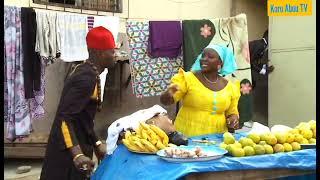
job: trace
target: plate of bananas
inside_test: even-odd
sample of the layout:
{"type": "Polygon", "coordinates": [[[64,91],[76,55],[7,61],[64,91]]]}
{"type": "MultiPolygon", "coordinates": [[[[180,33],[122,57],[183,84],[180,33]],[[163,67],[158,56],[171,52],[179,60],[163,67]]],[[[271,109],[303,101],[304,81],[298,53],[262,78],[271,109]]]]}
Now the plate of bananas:
{"type": "Polygon", "coordinates": [[[128,150],[135,153],[150,154],[155,154],[160,150],[165,148],[175,146],[171,144],[169,144],[169,139],[167,135],[163,130],[156,126],[151,124],[151,125],[144,123],[140,123],[139,127],[134,131],[126,131],[125,134],[124,139],[122,139],[123,144],[127,147],[128,150]]]}

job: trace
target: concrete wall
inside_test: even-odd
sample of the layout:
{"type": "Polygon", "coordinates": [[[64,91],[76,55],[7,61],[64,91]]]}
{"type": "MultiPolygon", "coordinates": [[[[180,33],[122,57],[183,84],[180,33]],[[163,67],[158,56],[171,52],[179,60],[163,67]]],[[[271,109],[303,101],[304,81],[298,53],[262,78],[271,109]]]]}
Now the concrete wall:
{"type": "Polygon", "coordinates": [[[291,126],[295,126],[302,121],[307,121],[311,119],[316,119],[316,0],[312,0],[312,5],[313,9],[312,16],[298,17],[269,17],[270,24],[269,29],[270,48],[269,55],[270,58],[275,67],[274,71],[269,77],[269,125],[279,124],[283,124],[291,126]]]}
{"type": "Polygon", "coordinates": [[[255,40],[261,38],[263,34],[268,27],[269,23],[268,24],[267,7],[267,1],[263,0],[264,1],[258,0],[234,0],[232,4],[232,8],[231,13],[232,16],[237,14],[244,13],[247,15],[248,31],[248,37],[249,41],[255,40]]]}
{"type": "MultiPolygon", "coordinates": [[[[195,3],[195,0],[178,0],[174,1],[164,0],[123,0],[123,13],[114,15],[122,18],[145,19],[156,20],[191,19],[213,18],[222,17],[229,17],[231,8],[231,0],[205,0],[195,3]]],[[[147,108],[159,103],[159,97],[154,97],[139,99],[133,95],[131,86],[122,89],[122,100],[120,103],[119,90],[119,80],[114,87],[107,88],[105,94],[102,112],[97,113],[95,120],[97,133],[100,137],[105,138],[107,126],[115,120],[143,108],[147,108]]],[[[64,78],[66,74],[66,63],[62,62],[59,62],[49,66],[46,70],[46,99],[45,103],[46,115],[43,119],[34,120],[33,125],[35,133],[40,133],[48,134],[50,130],[52,121],[53,121],[63,86],[64,78]]],[[[32,0],[5,0],[4,4],[24,7],[28,7],[31,5],[33,7],[42,7],[44,6],[32,4],[32,0]]],[[[175,112],[175,106],[165,107],[168,110],[170,117],[174,118],[175,112]]],[[[129,68],[127,64],[124,68],[123,83],[129,75],[129,68]]],[[[121,21],[120,32],[125,32],[124,19],[121,21]]],[[[119,76],[119,66],[116,66],[116,72],[118,78],[119,76]]],[[[99,14],[112,15],[112,13],[107,13],[99,12],[99,14]]],[[[50,7],[49,8],[58,9],[60,8],[50,7]]]]}
{"type": "MultiPolygon", "coordinates": [[[[244,13],[247,15],[248,31],[248,37],[249,41],[255,40],[257,39],[261,39],[263,34],[269,25],[269,20],[267,14],[267,1],[247,0],[234,0],[232,6],[231,15],[235,15],[240,13],[244,13]]],[[[256,82],[255,87],[252,92],[253,98],[253,114],[252,121],[261,123],[268,126],[268,76],[264,76],[252,70],[252,79],[256,82]]]]}
{"type": "MultiPolygon", "coordinates": [[[[123,0],[123,13],[116,13],[98,12],[99,14],[104,15],[113,15],[118,16],[122,18],[141,19],[160,20],[169,20],[192,19],[212,18],[225,17],[229,17],[231,8],[232,0],[200,0],[202,1],[194,0],[130,0],[123,0]]],[[[30,6],[35,7],[46,7],[43,5],[33,4],[31,0],[4,0],[4,5],[12,5],[26,7],[30,6]]],[[[120,31],[125,33],[125,22],[123,19],[121,22],[120,31]]],[[[63,8],[48,6],[51,9],[63,10],[63,8]]],[[[79,10],[71,9],[67,9],[68,11],[79,12],[79,10]]],[[[82,12],[92,13],[96,14],[96,11],[84,11],[82,12]]]]}

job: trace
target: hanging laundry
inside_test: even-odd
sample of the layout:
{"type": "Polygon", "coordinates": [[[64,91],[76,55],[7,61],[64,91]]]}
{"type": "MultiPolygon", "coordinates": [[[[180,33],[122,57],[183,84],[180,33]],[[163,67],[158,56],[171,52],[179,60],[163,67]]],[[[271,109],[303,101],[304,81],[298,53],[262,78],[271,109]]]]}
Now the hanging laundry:
{"type": "MultiPolygon", "coordinates": [[[[238,68],[238,69],[234,74],[236,78],[240,81],[244,79],[251,81],[251,71],[249,51],[248,41],[247,20],[245,14],[240,14],[234,17],[224,18],[219,18],[207,20],[187,20],[183,21],[183,37],[184,41],[183,46],[185,70],[190,70],[191,66],[199,53],[209,44],[217,44],[226,46],[230,48],[234,54],[238,68]]],[[[233,75],[229,75],[225,78],[230,79],[233,75]]]]}
{"type": "Polygon", "coordinates": [[[28,8],[22,7],[21,10],[21,20],[22,36],[23,58],[24,59],[23,63],[23,67],[24,71],[23,70],[24,78],[25,96],[28,100],[29,99],[34,97],[34,91],[38,91],[40,90],[41,80],[41,63],[40,58],[36,52],[35,51],[36,35],[37,29],[36,16],[35,12],[32,8],[28,8]]]}
{"type": "Polygon", "coordinates": [[[89,31],[93,28],[94,24],[94,16],[89,16],[87,17],[88,31],[89,31]]]}
{"type": "Polygon", "coordinates": [[[88,29],[90,29],[94,27],[102,26],[109,30],[113,34],[115,42],[117,42],[118,35],[119,31],[120,20],[119,17],[111,16],[88,16],[87,19],[88,25],[88,29]],[[92,24],[93,21],[93,26],[92,24]]]}
{"type": "Polygon", "coordinates": [[[86,60],[88,58],[88,54],[86,42],[86,36],[88,31],[87,26],[87,16],[78,14],[66,13],[58,13],[57,18],[58,24],[61,40],[61,54],[60,59],[67,62],[82,61],[86,60]]]}
{"type": "Polygon", "coordinates": [[[103,102],[104,91],[106,82],[107,74],[108,74],[108,70],[106,67],[103,72],[99,75],[100,79],[100,84],[101,90],[100,92],[101,102],[103,102]]]}
{"type": "Polygon", "coordinates": [[[209,20],[185,20],[182,22],[183,36],[183,43],[184,41],[183,48],[184,68],[186,71],[190,70],[196,58],[200,53],[202,49],[208,46],[215,34],[215,27],[213,23],[209,20]]]}
{"type": "Polygon", "coordinates": [[[7,108],[4,109],[7,110],[7,119],[4,120],[7,122],[7,133],[6,138],[11,141],[13,141],[19,136],[29,135],[31,131],[31,122],[29,105],[25,97],[24,83],[23,70],[22,37],[21,20],[21,8],[16,7],[4,6],[4,34],[5,56],[4,62],[5,66],[6,77],[5,84],[6,82],[5,88],[7,92],[5,92],[5,100],[7,100],[7,108]]]}
{"type": "Polygon", "coordinates": [[[31,116],[32,120],[37,119],[43,118],[45,114],[44,104],[45,96],[45,76],[46,62],[42,61],[41,64],[41,78],[40,76],[41,82],[41,86],[39,90],[34,92],[34,98],[30,99],[30,106],[31,116]]]}
{"type": "Polygon", "coordinates": [[[149,33],[148,52],[150,56],[155,58],[158,57],[164,57],[175,58],[179,56],[181,54],[182,36],[181,24],[180,21],[150,21],[149,24],[149,33]]]}
{"type": "Polygon", "coordinates": [[[238,103],[239,119],[239,123],[240,127],[243,127],[244,123],[252,121],[253,111],[253,100],[252,91],[252,86],[251,82],[247,79],[243,79],[240,83],[240,89],[241,95],[238,103]]]}
{"type": "Polygon", "coordinates": [[[167,87],[169,85],[171,77],[179,71],[177,70],[183,66],[182,57],[181,55],[176,58],[167,58],[163,57],[159,58],[152,58],[148,56],[147,52],[147,48],[149,36],[149,22],[142,22],[128,21],[126,25],[127,33],[129,41],[130,59],[130,65],[132,80],[132,84],[134,93],[137,97],[156,96],[160,95],[167,87]]]}
{"type": "Polygon", "coordinates": [[[4,46],[4,53],[3,51],[4,59],[4,122],[8,122],[9,117],[8,114],[9,111],[8,106],[8,88],[7,83],[8,85],[7,76],[7,69],[6,56],[6,52],[5,54],[6,50],[5,45],[4,46]]]}
{"type": "Polygon", "coordinates": [[[61,40],[57,19],[57,12],[51,11],[41,10],[37,9],[36,12],[37,27],[36,44],[35,51],[39,53],[41,57],[42,60],[46,61],[46,64],[49,65],[53,63],[60,55],[61,45],[60,38],[61,40]]]}

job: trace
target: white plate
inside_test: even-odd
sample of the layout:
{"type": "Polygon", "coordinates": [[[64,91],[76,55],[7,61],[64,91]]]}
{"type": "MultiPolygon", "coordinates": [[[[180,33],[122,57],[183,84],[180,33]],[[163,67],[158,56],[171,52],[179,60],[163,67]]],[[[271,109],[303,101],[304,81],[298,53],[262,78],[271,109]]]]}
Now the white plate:
{"type": "MultiPolygon", "coordinates": [[[[208,161],[220,158],[224,156],[227,152],[226,150],[220,148],[215,146],[210,146],[212,147],[208,148],[201,147],[202,149],[208,156],[204,157],[190,158],[183,158],[175,157],[177,158],[171,157],[167,157],[163,149],[157,152],[157,155],[161,158],[169,162],[190,162],[195,162],[208,161]]],[[[188,149],[188,150],[196,148],[193,146],[184,146],[186,147],[181,147],[181,149],[188,149]]]]}

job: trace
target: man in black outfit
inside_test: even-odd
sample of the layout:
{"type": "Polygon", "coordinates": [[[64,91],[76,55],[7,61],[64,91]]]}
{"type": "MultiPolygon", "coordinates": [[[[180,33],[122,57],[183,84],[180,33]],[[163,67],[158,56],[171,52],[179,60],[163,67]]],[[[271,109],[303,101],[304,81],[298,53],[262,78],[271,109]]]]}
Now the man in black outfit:
{"type": "Polygon", "coordinates": [[[94,167],[94,162],[92,161],[93,151],[94,151],[99,161],[103,159],[106,153],[105,147],[97,137],[94,131],[94,119],[96,111],[101,109],[100,79],[99,76],[105,68],[109,68],[113,66],[115,61],[114,54],[115,44],[113,36],[110,31],[101,26],[91,29],[88,33],[86,38],[89,54],[89,59],[75,67],[65,82],[55,119],[53,123],[48,141],[45,158],[40,179],[43,180],[80,180],[87,179],[94,167]]]}

